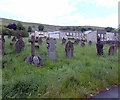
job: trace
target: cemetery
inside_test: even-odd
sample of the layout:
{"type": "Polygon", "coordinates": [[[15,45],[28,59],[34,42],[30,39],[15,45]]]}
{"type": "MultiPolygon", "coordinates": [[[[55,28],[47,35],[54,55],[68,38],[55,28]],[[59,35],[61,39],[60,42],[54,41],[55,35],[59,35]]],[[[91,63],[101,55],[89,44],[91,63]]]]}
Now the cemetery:
{"type": "MultiPolygon", "coordinates": [[[[95,95],[99,93],[100,91],[105,90],[114,86],[120,85],[118,79],[118,51],[119,49],[118,44],[108,44],[101,42],[102,36],[97,34],[96,38],[96,42],[88,41],[90,42],[83,41],[79,39],[75,38],[74,40],[70,39],[64,37],[59,39],[49,38],[50,37],[45,38],[35,37],[34,35],[30,37],[22,37],[21,35],[17,37],[10,36],[6,36],[2,35],[0,41],[0,54],[2,57],[2,70],[3,84],[2,89],[3,95],[2,93],[3,98],[90,98],[95,95]]],[[[74,37],[79,37],[80,36],[77,32],[78,35],[74,35],[74,37]]],[[[70,35],[72,34],[67,34],[70,35]]]]}

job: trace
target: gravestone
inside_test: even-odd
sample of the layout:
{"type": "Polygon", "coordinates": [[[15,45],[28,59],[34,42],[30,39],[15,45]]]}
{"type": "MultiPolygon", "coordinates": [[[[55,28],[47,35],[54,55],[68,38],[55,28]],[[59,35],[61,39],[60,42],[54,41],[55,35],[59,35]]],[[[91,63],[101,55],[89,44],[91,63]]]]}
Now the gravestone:
{"type": "Polygon", "coordinates": [[[40,56],[35,56],[35,43],[37,40],[36,41],[34,36],[32,36],[31,39],[30,39],[27,41],[31,43],[31,56],[27,56],[25,59],[25,61],[30,62],[28,63],[33,64],[37,66],[38,67],[42,66],[42,60],[40,56]]]}
{"type": "Polygon", "coordinates": [[[77,38],[74,42],[74,44],[79,44],[80,40],[78,39],[77,38]]]}
{"type": "Polygon", "coordinates": [[[23,42],[22,38],[19,38],[15,45],[16,49],[16,52],[19,53],[24,49],[25,45],[24,40],[23,42]]]}
{"type": "Polygon", "coordinates": [[[2,53],[2,39],[0,39],[0,56],[4,55],[2,53]]]}
{"type": "Polygon", "coordinates": [[[49,59],[54,60],[56,60],[56,39],[51,38],[47,40],[47,45],[48,43],[47,47],[48,51],[48,55],[49,59]]]}
{"type": "Polygon", "coordinates": [[[9,33],[8,38],[11,38],[11,34],[10,35],[9,33]]]}
{"type": "Polygon", "coordinates": [[[1,46],[0,44],[1,48],[0,47],[1,51],[0,52],[1,52],[1,56],[4,56],[5,52],[4,51],[4,46],[5,40],[4,35],[1,35],[1,46]]]}
{"type": "Polygon", "coordinates": [[[41,45],[42,45],[42,41],[43,43],[42,38],[39,38],[38,40],[38,44],[41,45]]]}
{"type": "Polygon", "coordinates": [[[109,56],[112,56],[116,54],[117,52],[117,47],[115,45],[111,45],[113,46],[110,46],[108,53],[109,56]]]}
{"type": "Polygon", "coordinates": [[[66,42],[66,39],[64,37],[62,40],[62,44],[63,46],[66,42]]]}
{"type": "Polygon", "coordinates": [[[73,56],[74,47],[72,42],[70,41],[68,41],[65,47],[66,57],[68,58],[72,58],[73,56]]]}
{"type": "Polygon", "coordinates": [[[81,44],[81,47],[85,47],[85,43],[83,41],[81,44]]]}
{"type": "Polygon", "coordinates": [[[92,45],[92,41],[89,41],[88,44],[90,47],[92,45]]]}
{"type": "Polygon", "coordinates": [[[98,35],[97,40],[96,46],[97,48],[97,55],[102,56],[104,56],[103,49],[103,42],[102,44],[101,39],[98,35]]]}
{"type": "Polygon", "coordinates": [[[12,42],[16,42],[16,38],[15,36],[12,38],[12,42]]]}

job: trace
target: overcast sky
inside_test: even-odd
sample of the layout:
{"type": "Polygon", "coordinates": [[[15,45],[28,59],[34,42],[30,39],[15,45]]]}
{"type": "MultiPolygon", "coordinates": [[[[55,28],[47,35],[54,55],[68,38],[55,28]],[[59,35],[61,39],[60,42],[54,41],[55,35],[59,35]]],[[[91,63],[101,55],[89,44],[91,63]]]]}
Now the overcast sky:
{"type": "Polygon", "coordinates": [[[87,25],[94,26],[113,27],[117,28],[118,26],[118,1],[120,0],[0,0],[0,17],[18,20],[28,22],[33,22],[45,24],[56,25],[66,25],[70,26],[71,25],[80,26],[87,25]]]}

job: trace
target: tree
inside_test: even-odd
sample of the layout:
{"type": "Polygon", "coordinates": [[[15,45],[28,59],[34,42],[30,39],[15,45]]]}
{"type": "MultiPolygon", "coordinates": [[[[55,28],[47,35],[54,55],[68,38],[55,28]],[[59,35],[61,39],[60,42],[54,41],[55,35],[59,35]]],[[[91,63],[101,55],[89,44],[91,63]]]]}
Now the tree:
{"type": "Polygon", "coordinates": [[[86,28],[81,28],[81,32],[85,32],[86,30],[86,28]]]}
{"type": "Polygon", "coordinates": [[[19,21],[17,24],[17,30],[25,30],[25,28],[19,21]]]}
{"type": "Polygon", "coordinates": [[[32,27],[30,25],[28,28],[28,32],[32,32],[32,27]]]}
{"type": "Polygon", "coordinates": [[[39,31],[43,31],[44,29],[44,25],[40,24],[38,27],[38,29],[39,31]]]}
{"type": "Polygon", "coordinates": [[[110,27],[106,27],[105,29],[107,32],[111,32],[114,31],[114,28],[110,27]]]}
{"type": "Polygon", "coordinates": [[[15,24],[9,24],[9,25],[5,27],[11,29],[16,30],[17,29],[17,25],[15,24]]]}

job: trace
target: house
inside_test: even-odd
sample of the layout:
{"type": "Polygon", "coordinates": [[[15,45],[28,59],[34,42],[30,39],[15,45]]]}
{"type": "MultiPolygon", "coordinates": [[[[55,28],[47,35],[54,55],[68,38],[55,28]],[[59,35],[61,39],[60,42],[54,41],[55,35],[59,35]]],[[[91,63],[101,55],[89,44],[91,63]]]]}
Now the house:
{"type": "Polygon", "coordinates": [[[54,38],[59,39],[59,37],[60,31],[56,31],[52,32],[48,32],[48,34],[50,38],[54,38]]]}
{"type": "Polygon", "coordinates": [[[93,31],[89,33],[88,32],[86,39],[87,37],[87,42],[91,41],[95,43],[97,43],[97,36],[101,37],[101,41],[113,41],[118,40],[117,37],[118,37],[118,33],[108,32],[107,32],[104,30],[95,30],[97,31],[93,31]]]}
{"type": "Polygon", "coordinates": [[[44,31],[36,31],[29,33],[29,37],[33,36],[37,37],[46,38],[44,37],[49,37],[48,32],[44,31]]]}
{"type": "Polygon", "coordinates": [[[60,30],[59,38],[61,39],[65,38],[66,39],[80,39],[84,38],[84,34],[81,32],[76,31],[72,31],[62,30],[61,32],[60,30]]]}

